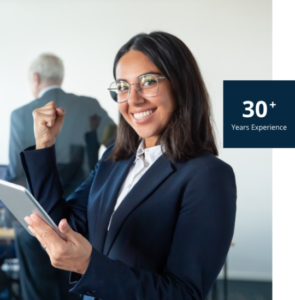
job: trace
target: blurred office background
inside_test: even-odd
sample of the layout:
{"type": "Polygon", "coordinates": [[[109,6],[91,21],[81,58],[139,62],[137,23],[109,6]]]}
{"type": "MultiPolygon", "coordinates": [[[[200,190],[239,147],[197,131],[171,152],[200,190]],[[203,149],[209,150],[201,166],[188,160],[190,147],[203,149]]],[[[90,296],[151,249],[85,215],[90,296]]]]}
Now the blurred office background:
{"type": "MultiPolygon", "coordinates": [[[[227,299],[244,299],[265,300],[271,299],[272,267],[272,154],[271,149],[223,149],[223,80],[272,80],[272,4],[271,0],[210,0],[206,1],[198,0],[157,0],[144,1],[124,0],[82,0],[25,0],[0,0],[0,165],[8,165],[9,119],[13,110],[33,100],[28,85],[28,69],[32,60],[42,52],[53,52],[63,59],[65,66],[65,79],[63,85],[65,91],[97,98],[112,119],[118,121],[118,105],[110,98],[107,89],[113,80],[112,67],[115,54],[122,45],[136,33],[158,30],[167,31],[177,36],[187,44],[197,59],[212,99],[220,157],[232,166],[235,172],[238,190],[237,214],[234,243],[229,252],[227,262],[227,299]]],[[[223,270],[219,277],[216,294],[208,296],[224,300],[223,270]]]]}

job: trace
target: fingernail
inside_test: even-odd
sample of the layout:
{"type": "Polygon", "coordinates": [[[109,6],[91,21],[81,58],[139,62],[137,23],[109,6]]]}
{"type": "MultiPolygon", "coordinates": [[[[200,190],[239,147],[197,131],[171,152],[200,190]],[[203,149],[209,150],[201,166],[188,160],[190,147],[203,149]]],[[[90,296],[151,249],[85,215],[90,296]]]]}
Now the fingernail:
{"type": "Polygon", "coordinates": [[[67,226],[67,222],[64,218],[62,221],[61,227],[62,225],[62,229],[65,229],[67,226]]]}
{"type": "Polygon", "coordinates": [[[34,235],[35,233],[35,231],[32,227],[28,226],[28,228],[34,235]]]}
{"type": "Polygon", "coordinates": [[[26,216],[24,219],[26,223],[30,225],[31,224],[32,224],[30,217],[26,216]]]}
{"type": "Polygon", "coordinates": [[[32,221],[37,221],[37,216],[34,214],[33,213],[30,217],[32,221]]]}

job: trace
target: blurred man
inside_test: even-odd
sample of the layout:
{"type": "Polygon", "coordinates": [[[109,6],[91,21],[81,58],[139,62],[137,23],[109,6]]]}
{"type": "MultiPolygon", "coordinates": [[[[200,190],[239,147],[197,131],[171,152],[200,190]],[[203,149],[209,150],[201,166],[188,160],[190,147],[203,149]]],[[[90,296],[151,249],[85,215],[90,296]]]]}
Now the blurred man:
{"type": "MultiPolygon", "coordinates": [[[[5,176],[5,180],[26,186],[25,177],[22,168],[19,153],[24,149],[35,144],[32,111],[51,101],[55,101],[58,107],[63,107],[66,111],[63,128],[55,144],[57,164],[64,189],[65,197],[74,191],[87,177],[96,164],[98,157],[98,151],[101,144],[108,146],[115,138],[116,126],[106,112],[99,104],[97,100],[92,98],[66,93],[61,88],[64,76],[64,68],[61,59],[52,54],[41,54],[32,64],[29,71],[29,82],[32,93],[36,100],[13,111],[11,117],[9,152],[9,164],[5,176]]],[[[11,220],[16,234],[16,250],[20,263],[20,276],[22,296],[23,300],[52,299],[59,300],[74,299],[75,295],[68,293],[69,287],[69,273],[52,267],[46,252],[42,250],[38,241],[27,233],[25,229],[12,217],[8,210],[6,210],[6,224],[8,228],[11,220]]]]}

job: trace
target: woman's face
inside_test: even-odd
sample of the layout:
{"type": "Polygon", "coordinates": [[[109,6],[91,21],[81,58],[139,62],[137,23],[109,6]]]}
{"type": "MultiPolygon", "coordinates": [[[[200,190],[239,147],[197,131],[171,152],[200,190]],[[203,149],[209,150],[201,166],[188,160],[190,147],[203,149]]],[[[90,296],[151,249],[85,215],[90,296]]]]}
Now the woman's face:
{"type": "MultiPolygon", "coordinates": [[[[119,109],[126,121],[130,124],[140,137],[145,138],[145,148],[155,146],[158,137],[167,125],[176,107],[176,102],[173,94],[171,84],[167,78],[159,80],[159,89],[157,95],[153,97],[144,97],[138,93],[134,85],[130,85],[130,94],[127,101],[119,104],[119,109]],[[143,117],[143,112],[153,113],[143,117]]],[[[117,65],[116,70],[116,79],[126,80],[129,84],[137,82],[137,79],[140,75],[152,73],[157,77],[164,76],[156,66],[142,53],[138,51],[132,50],[122,56],[117,65]]]]}

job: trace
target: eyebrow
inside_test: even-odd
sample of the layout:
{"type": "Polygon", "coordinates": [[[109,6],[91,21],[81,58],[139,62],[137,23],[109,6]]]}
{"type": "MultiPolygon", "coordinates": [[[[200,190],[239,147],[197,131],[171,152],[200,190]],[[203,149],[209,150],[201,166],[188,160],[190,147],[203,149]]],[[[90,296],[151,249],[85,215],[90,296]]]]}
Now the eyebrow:
{"type": "MultiPolygon", "coordinates": [[[[152,71],[148,72],[141,74],[138,76],[136,77],[139,77],[145,75],[151,74],[154,75],[163,75],[159,72],[155,72],[152,71]]],[[[122,78],[118,78],[117,80],[116,78],[116,81],[120,81],[120,80],[128,82],[127,80],[122,78]]]]}

